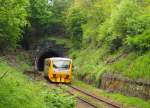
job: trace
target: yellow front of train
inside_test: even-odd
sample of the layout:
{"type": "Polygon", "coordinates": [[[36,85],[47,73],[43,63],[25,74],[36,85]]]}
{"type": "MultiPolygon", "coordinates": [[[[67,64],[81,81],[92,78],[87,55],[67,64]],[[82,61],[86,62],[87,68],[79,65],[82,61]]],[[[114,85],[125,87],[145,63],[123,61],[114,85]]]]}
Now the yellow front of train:
{"type": "Polygon", "coordinates": [[[55,58],[50,58],[46,59],[44,66],[45,66],[44,70],[45,72],[48,76],[51,82],[59,82],[66,83],[70,83],[72,79],[72,60],[68,58],[67,58],[53,57],[55,58]]]}

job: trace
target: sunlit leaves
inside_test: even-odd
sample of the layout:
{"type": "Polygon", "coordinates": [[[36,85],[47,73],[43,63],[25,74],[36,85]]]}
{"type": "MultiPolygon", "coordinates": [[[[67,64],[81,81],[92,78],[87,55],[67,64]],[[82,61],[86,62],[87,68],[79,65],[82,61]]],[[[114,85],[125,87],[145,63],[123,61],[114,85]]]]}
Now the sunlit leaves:
{"type": "Polygon", "coordinates": [[[28,1],[26,0],[19,0],[21,1],[13,0],[0,0],[0,49],[16,47],[18,40],[20,40],[22,31],[21,27],[22,28],[27,24],[27,20],[26,19],[28,14],[27,13],[26,9],[28,5],[28,1]]]}
{"type": "Polygon", "coordinates": [[[30,16],[29,16],[31,20],[30,19],[31,23],[33,21],[40,24],[47,23],[50,19],[51,14],[52,14],[50,10],[50,8],[48,4],[48,1],[46,0],[30,0],[30,6],[29,13],[30,11],[30,16]]]}

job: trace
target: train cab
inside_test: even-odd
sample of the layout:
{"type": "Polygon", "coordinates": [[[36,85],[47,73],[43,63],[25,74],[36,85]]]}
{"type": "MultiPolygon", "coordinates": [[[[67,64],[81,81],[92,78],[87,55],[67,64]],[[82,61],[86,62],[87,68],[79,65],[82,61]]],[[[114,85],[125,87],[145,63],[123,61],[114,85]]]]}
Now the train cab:
{"type": "Polygon", "coordinates": [[[44,76],[49,78],[51,82],[58,82],[67,83],[71,83],[72,77],[72,59],[67,58],[53,57],[54,58],[49,58],[45,59],[44,66],[44,76]]]}

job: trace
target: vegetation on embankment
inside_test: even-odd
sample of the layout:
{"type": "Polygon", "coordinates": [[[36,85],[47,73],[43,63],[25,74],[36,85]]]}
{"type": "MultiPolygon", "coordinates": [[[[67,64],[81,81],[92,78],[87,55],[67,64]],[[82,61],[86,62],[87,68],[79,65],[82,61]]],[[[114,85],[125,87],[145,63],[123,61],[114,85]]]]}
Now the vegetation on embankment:
{"type": "Polygon", "coordinates": [[[150,101],[145,101],[139,98],[133,97],[125,96],[119,93],[109,93],[104,91],[91,86],[84,83],[80,81],[74,81],[73,84],[83,89],[88,90],[88,92],[92,93],[96,95],[107,99],[107,98],[113,100],[113,101],[118,103],[122,105],[123,108],[125,107],[126,108],[149,108],[150,104],[150,101]]]}
{"type": "Polygon", "coordinates": [[[27,69],[31,69],[31,66],[28,57],[23,53],[19,54],[17,54],[6,56],[0,57],[0,108],[73,108],[75,105],[73,98],[63,92],[63,91],[55,89],[54,90],[49,88],[42,82],[30,80],[27,76],[23,74],[23,71],[27,69]]]}
{"type": "Polygon", "coordinates": [[[128,77],[132,79],[140,79],[144,80],[149,81],[150,77],[150,51],[149,53],[150,45],[150,2],[146,0],[107,0],[109,1],[104,0],[98,1],[100,0],[94,0],[96,1],[91,0],[87,1],[85,0],[81,1],[79,0],[75,0],[74,2],[68,11],[66,18],[66,25],[68,28],[70,35],[72,41],[76,47],[70,51],[70,55],[74,60],[74,64],[77,68],[77,72],[80,79],[84,80],[89,83],[91,83],[95,85],[99,85],[101,77],[104,72],[109,72],[121,74],[128,77]]]}
{"type": "Polygon", "coordinates": [[[127,53],[127,54],[120,51],[114,54],[108,54],[104,53],[104,50],[106,49],[100,49],[88,48],[86,49],[74,51],[71,53],[71,57],[75,58],[74,59],[74,65],[77,67],[76,70],[78,74],[79,79],[83,80],[89,83],[93,84],[97,86],[100,86],[100,82],[102,74],[105,72],[110,72],[114,73],[121,74],[128,77],[132,79],[141,79],[145,81],[149,81],[150,77],[150,67],[149,63],[150,59],[150,52],[143,53],[143,54],[136,52],[127,53]]]}

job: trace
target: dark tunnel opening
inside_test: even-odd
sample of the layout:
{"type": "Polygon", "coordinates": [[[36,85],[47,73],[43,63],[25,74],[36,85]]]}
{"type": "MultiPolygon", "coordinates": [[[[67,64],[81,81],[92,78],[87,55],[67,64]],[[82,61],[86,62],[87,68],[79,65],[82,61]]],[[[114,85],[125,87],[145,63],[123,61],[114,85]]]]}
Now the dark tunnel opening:
{"type": "Polygon", "coordinates": [[[37,68],[39,71],[43,71],[44,69],[44,60],[47,58],[55,57],[59,57],[59,54],[55,53],[57,52],[50,51],[46,51],[48,52],[44,52],[39,58],[37,64],[37,68]]]}

